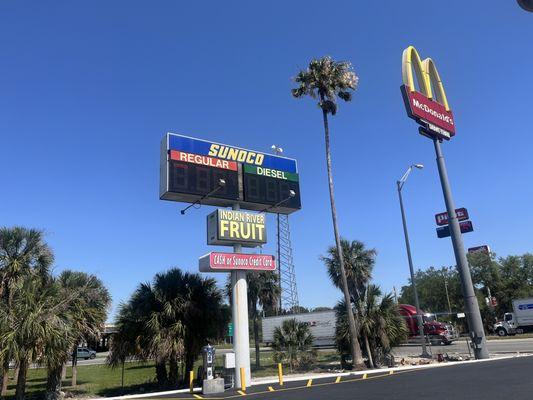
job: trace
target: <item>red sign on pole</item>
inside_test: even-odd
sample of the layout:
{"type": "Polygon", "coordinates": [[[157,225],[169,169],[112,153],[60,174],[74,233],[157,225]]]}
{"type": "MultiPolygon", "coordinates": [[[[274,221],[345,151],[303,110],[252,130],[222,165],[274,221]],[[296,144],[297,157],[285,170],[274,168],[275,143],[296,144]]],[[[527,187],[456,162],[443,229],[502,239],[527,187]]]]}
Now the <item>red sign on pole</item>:
{"type": "MultiPolygon", "coordinates": [[[[448,214],[447,212],[443,212],[435,215],[436,224],[440,226],[448,225],[448,214]]],[[[460,208],[455,210],[457,217],[459,221],[463,221],[469,219],[469,217],[468,212],[466,208],[460,208]]]]}
{"type": "Polygon", "coordinates": [[[268,271],[272,271],[276,269],[275,257],[271,255],[259,254],[223,253],[225,252],[212,252],[202,256],[199,260],[199,270],[202,272],[226,272],[236,270],[247,270],[268,271]]]}
{"type": "Polygon", "coordinates": [[[455,136],[455,131],[454,118],[452,112],[447,110],[445,106],[428,98],[421,93],[415,91],[411,92],[408,88],[402,87],[402,91],[407,111],[409,117],[424,125],[429,124],[433,125],[448,133],[449,134],[444,137],[449,140],[451,136],[455,136]]]}
{"type": "Polygon", "coordinates": [[[485,253],[490,254],[490,247],[487,245],[481,245],[483,246],[479,246],[468,248],[468,253],[485,253]]]}

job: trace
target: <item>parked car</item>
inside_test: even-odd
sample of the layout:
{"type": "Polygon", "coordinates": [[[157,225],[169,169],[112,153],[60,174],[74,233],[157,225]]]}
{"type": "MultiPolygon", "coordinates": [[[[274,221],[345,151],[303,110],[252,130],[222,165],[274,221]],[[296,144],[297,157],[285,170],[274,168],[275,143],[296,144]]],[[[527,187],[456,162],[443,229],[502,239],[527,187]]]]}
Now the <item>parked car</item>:
{"type": "MultiPolygon", "coordinates": [[[[423,317],[424,336],[429,337],[430,343],[449,345],[455,340],[457,340],[459,336],[453,325],[440,322],[430,315],[426,314],[423,317]]],[[[418,326],[416,314],[417,314],[415,306],[404,304],[400,304],[398,305],[400,313],[405,319],[409,332],[409,336],[412,337],[418,336],[418,326]]]]}
{"type": "Polygon", "coordinates": [[[524,299],[519,299],[513,300],[513,312],[504,313],[503,320],[497,322],[494,326],[494,331],[500,336],[514,335],[518,333],[521,333],[533,330],[533,298],[526,298],[524,299]]]}
{"type": "Polygon", "coordinates": [[[86,347],[78,347],[77,350],[77,359],[92,359],[96,358],[96,351],[86,347]]]}

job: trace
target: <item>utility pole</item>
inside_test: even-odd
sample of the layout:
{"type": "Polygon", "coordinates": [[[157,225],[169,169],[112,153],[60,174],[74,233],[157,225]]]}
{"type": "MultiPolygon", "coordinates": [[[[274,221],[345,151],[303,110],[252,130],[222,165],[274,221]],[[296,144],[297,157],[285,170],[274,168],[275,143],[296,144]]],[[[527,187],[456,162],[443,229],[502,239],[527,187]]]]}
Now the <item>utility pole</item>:
{"type": "Polygon", "coordinates": [[[489,358],[489,353],[486,344],[486,339],[484,331],[478,303],[474,290],[468,262],[467,260],[459,224],[455,210],[455,206],[452,195],[443,154],[439,138],[433,139],[440,179],[448,216],[451,238],[458,270],[461,282],[462,290],[465,303],[465,308],[474,354],[476,359],[484,359],[489,358]]]}
{"type": "Polygon", "coordinates": [[[445,274],[444,279],[445,287],[445,291],[447,299],[448,308],[449,314],[450,315],[452,314],[451,307],[451,306],[448,289],[447,271],[447,268],[445,268],[445,274]]]}

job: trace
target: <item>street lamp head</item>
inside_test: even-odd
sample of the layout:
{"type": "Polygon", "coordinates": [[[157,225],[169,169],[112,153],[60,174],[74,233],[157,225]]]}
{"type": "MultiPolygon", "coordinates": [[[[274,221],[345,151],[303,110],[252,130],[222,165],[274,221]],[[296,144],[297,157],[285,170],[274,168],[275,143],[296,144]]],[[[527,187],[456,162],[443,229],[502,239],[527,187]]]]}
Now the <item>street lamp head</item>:
{"type": "Polygon", "coordinates": [[[274,143],[271,147],[271,149],[277,153],[278,154],[279,154],[283,153],[283,149],[282,148],[277,146],[274,143]]]}
{"type": "Polygon", "coordinates": [[[413,166],[418,169],[423,169],[424,167],[424,165],[422,164],[414,164],[413,166]]]}

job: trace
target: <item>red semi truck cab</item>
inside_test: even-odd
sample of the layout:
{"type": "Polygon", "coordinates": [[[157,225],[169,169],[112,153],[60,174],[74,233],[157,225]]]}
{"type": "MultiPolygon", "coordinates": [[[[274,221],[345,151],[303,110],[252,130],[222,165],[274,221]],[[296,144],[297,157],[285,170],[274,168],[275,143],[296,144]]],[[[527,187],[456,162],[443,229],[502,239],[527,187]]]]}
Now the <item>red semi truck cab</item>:
{"type": "MultiPolygon", "coordinates": [[[[427,317],[423,312],[424,331],[424,335],[428,337],[432,343],[436,342],[448,345],[458,338],[458,334],[453,325],[436,321],[434,318],[427,317]]],[[[400,314],[404,317],[408,328],[410,337],[418,336],[418,329],[416,313],[416,309],[414,306],[405,304],[398,304],[400,314]]]]}

